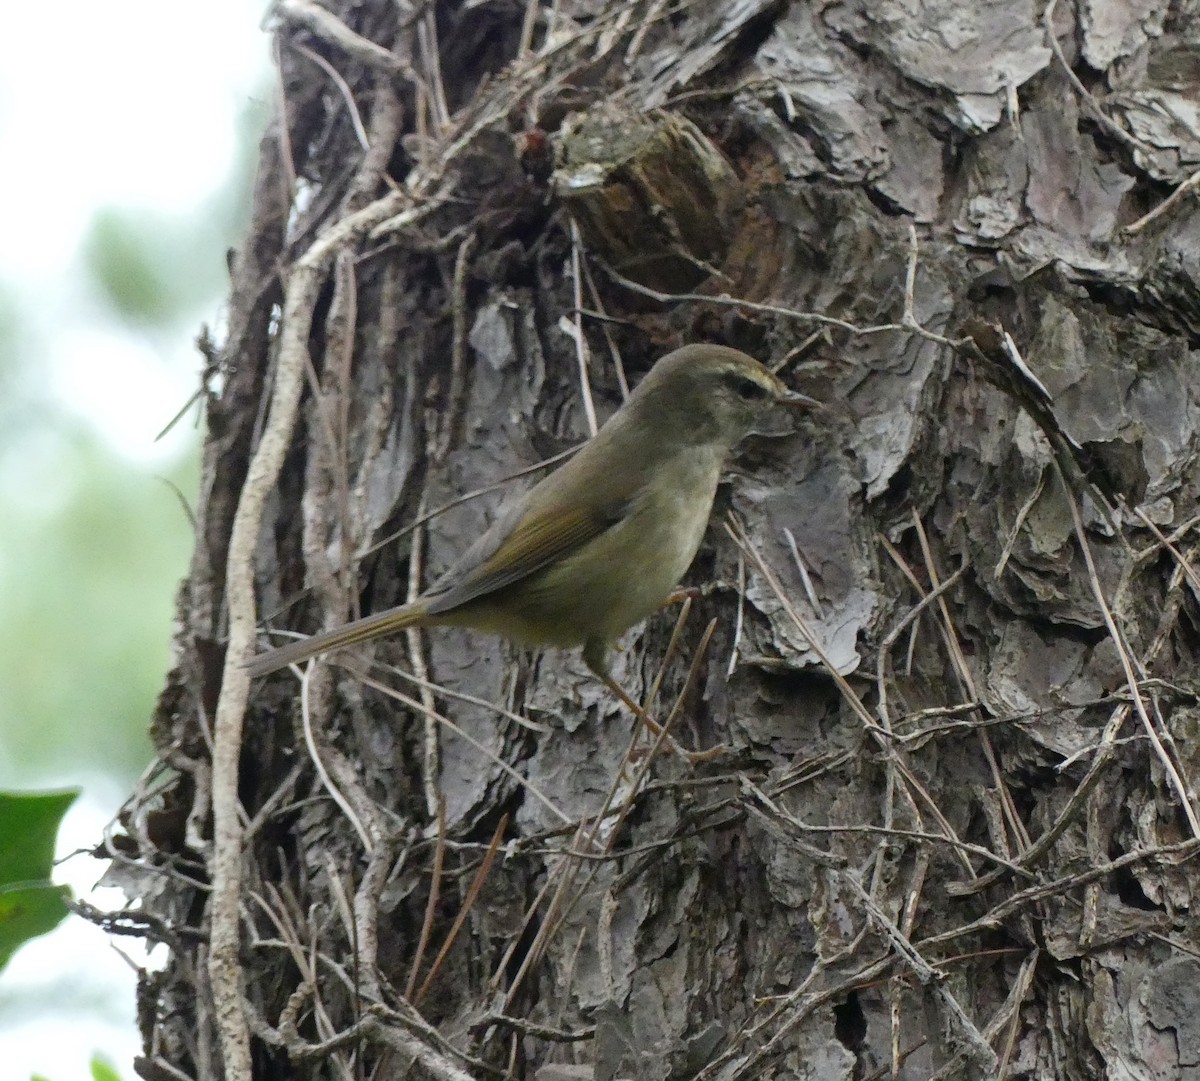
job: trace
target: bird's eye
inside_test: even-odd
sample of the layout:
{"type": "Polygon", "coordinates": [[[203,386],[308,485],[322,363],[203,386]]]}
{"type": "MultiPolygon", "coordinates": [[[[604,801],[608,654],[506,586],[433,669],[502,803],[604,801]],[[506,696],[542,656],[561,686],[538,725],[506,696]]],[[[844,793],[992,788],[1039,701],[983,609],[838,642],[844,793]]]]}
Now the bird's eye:
{"type": "Polygon", "coordinates": [[[735,375],[732,380],[733,390],[744,400],[749,401],[760,400],[770,395],[769,389],[757,381],[747,377],[735,375]]]}

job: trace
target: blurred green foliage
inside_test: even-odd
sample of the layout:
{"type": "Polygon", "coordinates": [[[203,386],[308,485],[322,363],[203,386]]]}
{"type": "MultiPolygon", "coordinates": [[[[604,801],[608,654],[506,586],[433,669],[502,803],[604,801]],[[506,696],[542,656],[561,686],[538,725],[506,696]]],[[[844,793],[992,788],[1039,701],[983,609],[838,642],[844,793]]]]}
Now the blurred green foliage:
{"type": "MultiPolygon", "coordinates": [[[[190,527],[176,492],[149,467],[130,462],[109,446],[85,420],[70,413],[55,401],[36,358],[45,351],[37,330],[8,290],[0,289],[0,784],[20,789],[108,771],[125,787],[141,772],[149,753],[147,723],[169,656],[173,594],[191,551],[190,527]]],[[[169,479],[184,492],[195,490],[197,469],[190,458],[171,467],[169,479]]]]}
{"type": "MultiPolygon", "coordinates": [[[[110,801],[113,791],[128,791],[151,757],[147,729],[169,660],[175,596],[191,555],[192,531],[184,506],[197,489],[199,434],[179,460],[155,467],[129,460],[106,441],[92,421],[54,397],[64,353],[123,395],[131,410],[151,411],[134,380],[126,387],[87,350],[89,339],[110,345],[122,333],[144,354],[148,345],[167,364],[176,363],[202,322],[218,313],[227,282],[225,251],[243,233],[257,148],[273,95],[269,90],[246,99],[237,152],[224,186],[187,213],[154,212],[133,202],[82,207],[90,219],[80,235],[42,244],[28,257],[8,239],[9,258],[0,287],[0,785],[26,789],[78,779],[110,801]]],[[[67,1037],[76,1021],[89,1020],[132,1029],[133,995],[121,1001],[86,949],[59,968],[19,978],[20,958],[3,974],[0,991],[0,1077],[15,1076],[10,1058],[25,1023],[47,1014],[67,1037]]],[[[4,140],[19,128],[6,124],[15,101],[0,99],[0,140],[12,161],[40,160],[38,147],[4,140]]],[[[97,1055],[89,1065],[92,1081],[120,1081],[111,1060],[97,1055]]],[[[47,1045],[41,1071],[57,1079],[61,1049],[47,1045]]],[[[198,372],[202,360],[194,355],[181,363],[198,372]]],[[[72,226],[77,219],[56,207],[55,214],[72,226]]],[[[29,948],[52,945],[62,932],[29,948]]]]}
{"type": "Polygon", "coordinates": [[[108,207],[96,212],[83,246],[83,257],[91,280],[118,315],[135,326],[176,327],[181,314],[217,297],[223,281],[223,254],[214,241],[229,234],[230,222],[219,222],[212,234],[199,235],[193,222],[179,223],[137,211],[108,207]]]}
{"type": "MultiPolygon", "coordinates": [[[[0,782],[27,787],[44,777],[85,770],[114,773],[127,783],[137,776],[150,754],[147,730],[150,712],[168,663],[175,584],[185,569],[191,546],[191,528],[177,494],[165,480],[120,458],[82,423],[61,418],[53,430],[24,440],[19,453],[11,449],[0,463],[0,594],[3,599],[0,640],[0,782]]],[[[190,461],[177,465],[168,479],[183,493],[196,490],[196,465],[190,461]]]]}
{"type": "Polygon", "coordinates": [[[106,1061],[98,1056],[92,1059],[90,1066],[93,1081],[121,1081],[121,1075],[106,1061]]]}
{"type": "Polygon", "coordinates": [[[178,257],[178,240],[162,222],[147,220],[145,215],[105,207],[94,216],[84,247],[84,257],[93,280],[117,312],[132,322],[159,326],[172,322],[187,302],[186,293],[191,292],[195,280],[193,267],[184,267],[178,257]]]}
{"type": "MultiPolygon", "coordinates": [[[[121,1076],[109,1062],[100,1056],[94,1056],[90,1064],[90,1072],[92,1081],[122,1081],[121,1076]]],[[[49,1081],[41,1075],[32,1075],[29,1081],[49,1081]]]]}
{"type": "Polygon", "coordinates": [[[102,207],[95,212],[81,250],[85,269],[113,310],[131,325],[143,327],[178,327],[182,315],[217,299],[226,283],[225,251],[245,227],[256,160],[257,138],[267,120],[262,104],[251,101],[243,114],[237,155],[232,165],[228,184],[185,220],[150,214],[143,208],[102,207]]]}
{"type": "Polygon", "coordinates": [[[34,389],[35,375],[29,359],[38,355],[38,343],[23,314],[20,299],[0,282],[0,463],[6,451],[18,450],[26,437],[44,424],[48,411],[45,396],[34,389]]]}
{"type": "MultiPolygon", "coordinates": [[[[56,332],[21,307],[37,300],[0,281],[0,783],[25,788],[87,773],[109,773],[126,789],[149,759],[148,724],[169,660],[175,594],[192,550],[191,526],[181,499],[190,500],[199,480],[196,453],[162,471],[129,461],[108,445],[87,421],[64,409],[51,395],[42,358],[48,349],[39,336],[56,332]]],[[[201,319],[216,309],[226,282],[225,253],[244,227],[259,135],[265,122],[263,101],[251,100],[242,119],[238,153],[225,187],[186,217],[155,216],[138,207],[97,207],[80,245],[74,269],[85,292],[102,300],[109,322],[161,346],[194,336],[201,319]]],[[[130,386],[126,397],[137,407],[138,387],[130,386]]]]}

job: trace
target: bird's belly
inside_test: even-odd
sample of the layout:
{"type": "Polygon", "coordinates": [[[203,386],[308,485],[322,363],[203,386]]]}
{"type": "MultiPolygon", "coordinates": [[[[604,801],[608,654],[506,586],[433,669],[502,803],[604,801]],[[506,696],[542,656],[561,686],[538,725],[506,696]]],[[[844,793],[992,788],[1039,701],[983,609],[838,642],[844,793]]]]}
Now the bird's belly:
{"type": "MultiPolygon", "coordinates": [[[[672,485],[668,495],[636,504],[623,520],[553,566],[524,580],[519,587],[494,596],[497,629],[511,637],[558,646],[573,646],[595,639],[610,641],[661,607],[689,567],[704,536],[719,473],[719,461],[698,455],[691,467],[699,475],[683,478],[691,482],[672,485]],[[681,488],[691,492],[691,499],[680,498],[675,492],[681,488]]],[[[479,627],[481,611],[476,610],[472,624],[479,627]]]]}

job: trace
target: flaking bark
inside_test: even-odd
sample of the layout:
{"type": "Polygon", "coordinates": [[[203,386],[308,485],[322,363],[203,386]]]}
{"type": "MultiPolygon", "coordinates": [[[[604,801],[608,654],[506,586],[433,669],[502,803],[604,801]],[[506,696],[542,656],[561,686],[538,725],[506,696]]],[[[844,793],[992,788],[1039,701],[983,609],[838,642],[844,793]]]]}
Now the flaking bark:
{"type": "Polygon", "coordinates": [[[1200,210],[1186,193],[1144,221],[1200,168],[1195,3],[1085,3],[933,2],[460,5],[441,1],[407,14],[389,3],[280,4],[281,116],[265,140],[250,229],[232,264],[228,327],[211,396],[195,560],[180,595],[176,658],[154,724],[160,774],[123,814],[112,872],[169,958],[142,986],[143,1076],[248,1077],[228,1056],[230,1003],[245,1021],[252,1077],[635,1078],[1184,1078],[1200,1064],[1196,899],[1198,737],[1195,509],[1200,481],[1200,210]],[[300,686],[285,673],[236,696],[248,603],[260,625],[310,632],[398,602],[439,573],[491,520],[501,479],[585,438],[587,395],[604,416],[661,352],[699,338],[745,348],[830,407],[795,433],[746,445],[688,583],[701,589],[680,632],[667,612],[628,637],[613,674],[656,713],[685,743],[730,745],[732,757],[699,768],[628,745],[631,721],[570,654],[532,654],[460,631],[402,638],[342,658],[300,686]],[[671,168],[631,169],[667,277],[629,269],[628,246],[554,194],[581,161],[571,137],[622,115],[692,133],[713,169],[684,169],[679,201],[659,196],[671,168]],[[245,554],[230,546],[285,368],[301,356],[302,400],[245,554]],[[695,229],[709,182],[712,232],[695,229]],[[214,843],[213,794],[228,832],[214,843]]]}

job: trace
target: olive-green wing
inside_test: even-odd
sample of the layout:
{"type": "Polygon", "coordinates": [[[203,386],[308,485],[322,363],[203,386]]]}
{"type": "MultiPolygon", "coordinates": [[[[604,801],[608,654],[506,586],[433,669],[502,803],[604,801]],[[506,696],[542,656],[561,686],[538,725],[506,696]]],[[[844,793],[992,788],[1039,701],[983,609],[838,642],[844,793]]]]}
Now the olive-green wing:
{"type": "Polygon", "coordinates": [[[447,575],[442,584],[442,590],[435,588],[428,597],[428,614],[444,613],[486,595],[502,589],[550,565],[582,547],[621,521],[628,512],[630,501],[623,500],[574,510],[568,514],[524,514],[488,557],[473,567],[465,566],[447,575]]]}

